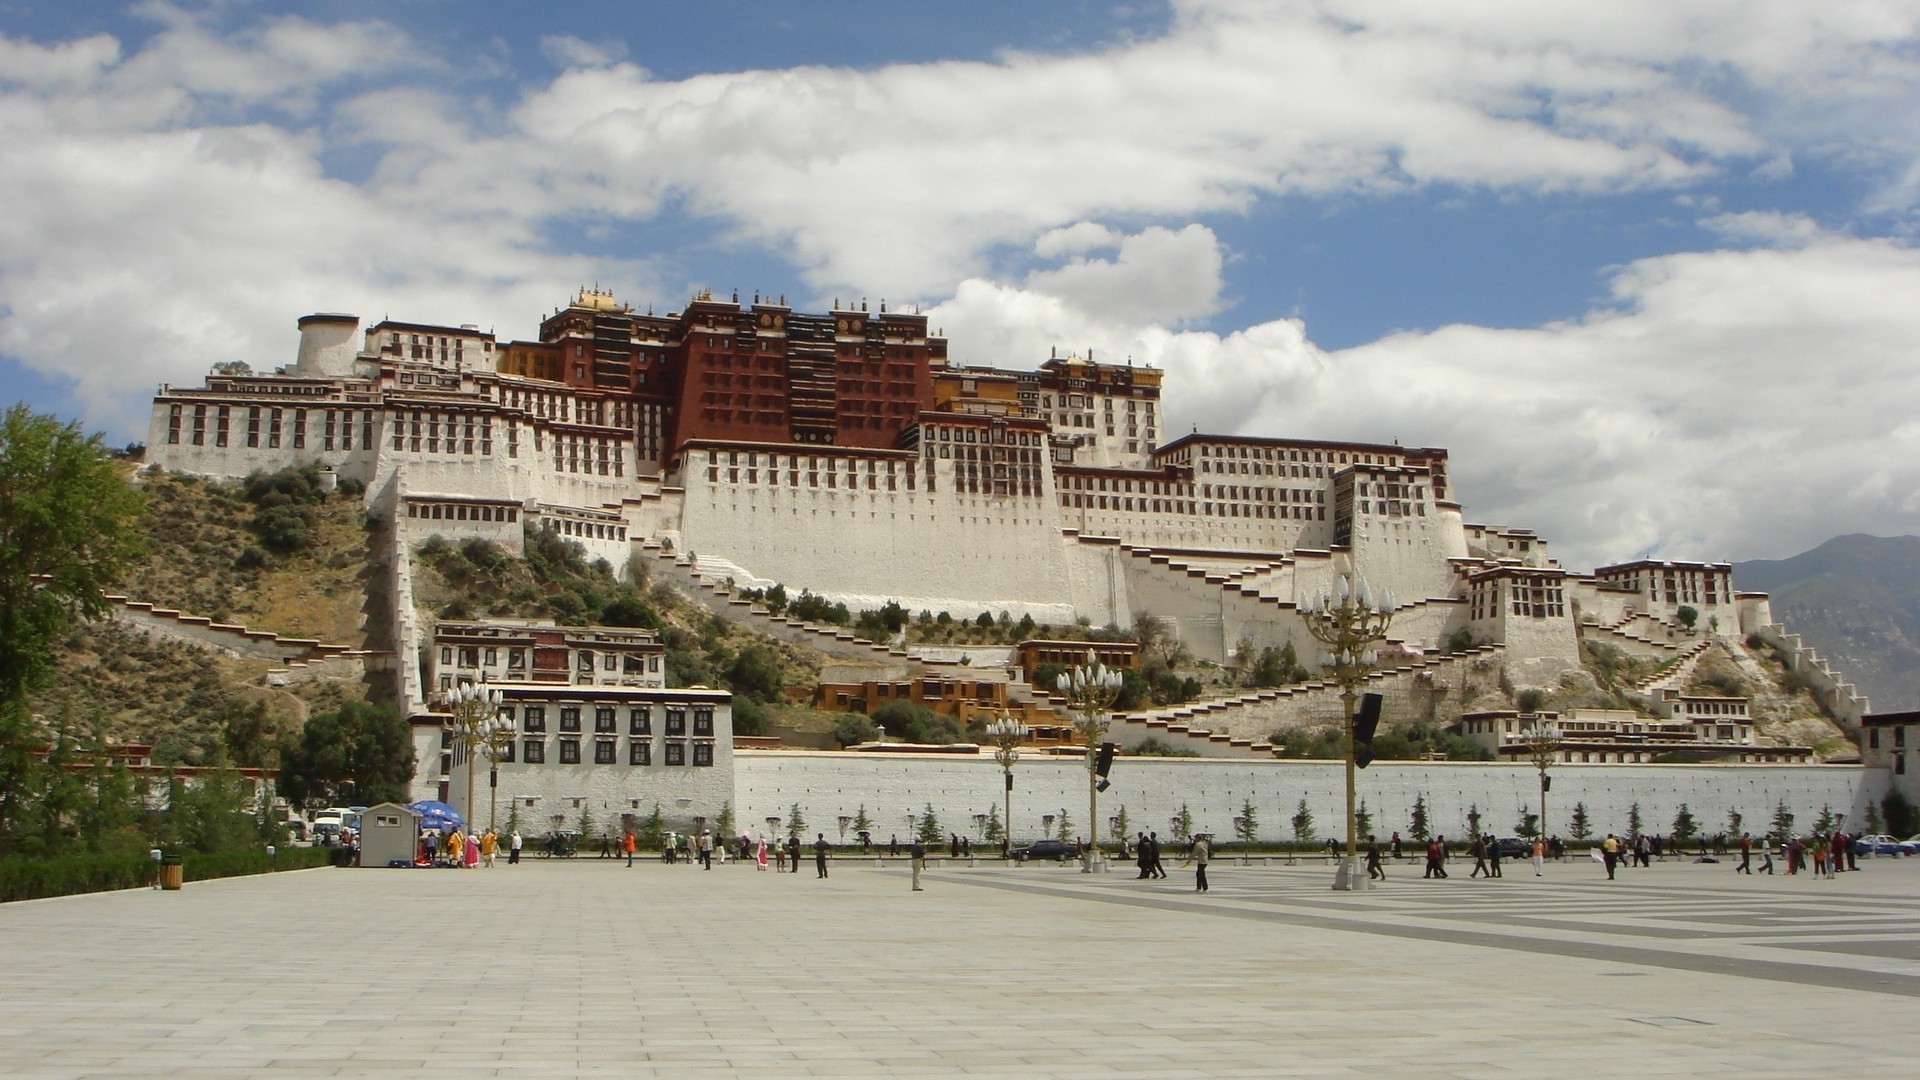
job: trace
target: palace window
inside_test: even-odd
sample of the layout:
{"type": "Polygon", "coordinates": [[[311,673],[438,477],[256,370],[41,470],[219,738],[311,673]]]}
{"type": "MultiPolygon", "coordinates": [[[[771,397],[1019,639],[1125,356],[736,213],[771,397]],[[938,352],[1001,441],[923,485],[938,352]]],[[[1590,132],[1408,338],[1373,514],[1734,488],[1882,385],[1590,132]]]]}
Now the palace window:
{"type": "Polygon", "coordinates": [[[559,742],[559,760],[561,764],[578,764],[580,760],[580,740],[576,738],[561,738],[559,742]]]}
{"type": "Polygon", "coordinates": [[[545,739],[528,738],[523,740],[523,761],[528,764],[543,764],[545,760],[545,739]]]}

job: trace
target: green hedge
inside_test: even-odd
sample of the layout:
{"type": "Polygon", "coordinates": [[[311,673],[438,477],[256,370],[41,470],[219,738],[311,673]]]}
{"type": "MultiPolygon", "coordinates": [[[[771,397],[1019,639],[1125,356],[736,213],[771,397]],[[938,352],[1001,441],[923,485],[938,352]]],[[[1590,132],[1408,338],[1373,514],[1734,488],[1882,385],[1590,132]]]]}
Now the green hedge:
{"type": "MultiPolygon", "coordinates": [[[[44,859],[0,859],[0,902],[153,886],[158,877],[160,865],[144,854],[119,856],[74,856],[44,859]]],[[[184,878],[186,882],[324,866],[330,863],[330,848],[285,848],[270,857],[262,851],[235,851],[212,854],[189,853],[183,857],[184,878]]]]}

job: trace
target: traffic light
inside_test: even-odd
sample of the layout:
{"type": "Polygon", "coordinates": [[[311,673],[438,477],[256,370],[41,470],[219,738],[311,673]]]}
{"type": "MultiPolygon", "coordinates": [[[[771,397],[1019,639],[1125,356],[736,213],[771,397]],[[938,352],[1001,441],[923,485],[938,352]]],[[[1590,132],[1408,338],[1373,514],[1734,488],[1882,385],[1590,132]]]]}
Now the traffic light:
{"type": "Polygon", "coordinates": [[[1363,695],[1360,706],[1353,718],[1353,743],[1355,766],[1364,769],[1373,759],[1371,744],[1379,721],[1383,697],[1375,692],[1363,695]]]}

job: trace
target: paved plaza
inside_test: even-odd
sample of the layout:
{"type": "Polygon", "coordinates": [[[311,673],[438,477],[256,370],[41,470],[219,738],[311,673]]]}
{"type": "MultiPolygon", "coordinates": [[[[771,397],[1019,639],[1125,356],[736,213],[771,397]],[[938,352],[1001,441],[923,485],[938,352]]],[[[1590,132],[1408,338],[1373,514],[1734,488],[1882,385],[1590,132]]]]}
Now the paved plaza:
{"type": "Polygon", "coordinates": [[[1420,881],[1418,866],[1395,865],[1383,890],[1336,895],[1325,863],[1213,866],[1213,891],[1199,896],[1176,863],[1167,881],[1135,881],[1132,866],[1093,877],[1055,866],[938,865],[912,894],[904,862],[836,861],[829,880],[733,865],[699,868],[581,859],[470,871],[320,870],[0,906],[0,1076],[119,1076],[780,1077],[863,1076],[1147,1077],[1402,1076],[1912,1076],[1920,1059],[1920,859],[1871,861],[1837,879],[1737,877],[1729,865],[1663,864],[1610,881],[1589,861],[1550,864],[1543,880],[1512,863],[1504,880],[1420,881]]]}

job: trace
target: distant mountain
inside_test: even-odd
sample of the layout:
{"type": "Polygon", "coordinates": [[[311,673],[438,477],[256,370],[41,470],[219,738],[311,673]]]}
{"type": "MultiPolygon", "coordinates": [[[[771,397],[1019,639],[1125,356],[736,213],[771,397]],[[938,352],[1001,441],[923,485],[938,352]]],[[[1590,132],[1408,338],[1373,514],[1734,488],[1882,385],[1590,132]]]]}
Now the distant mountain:
{"type": "Polygon", "coordinates": [[[1920,536],[1879,537],[1857,534],[1833,538],[1816,548],[1786,559],[1735,563],[1733,573],[1735,589],[1770,593],[1774,617],[1819,651],[1869,698],[1875,713],[1920,709],[1920,536]]]}

